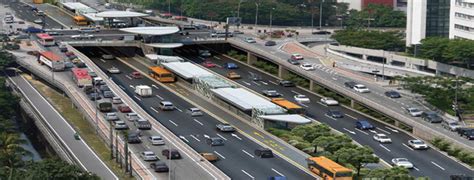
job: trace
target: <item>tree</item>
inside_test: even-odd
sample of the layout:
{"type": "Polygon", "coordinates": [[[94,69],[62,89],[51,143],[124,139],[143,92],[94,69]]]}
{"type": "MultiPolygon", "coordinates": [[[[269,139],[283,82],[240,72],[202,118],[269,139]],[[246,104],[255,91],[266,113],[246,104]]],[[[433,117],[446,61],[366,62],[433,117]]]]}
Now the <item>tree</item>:
{"type": "Polygon", "coordinates": [[[391,50],[395,51],[404,50],[405,44],[401,37],[401,33],[397,31],[389,31],[385,32],[375,31],[369,31],[361,30],[348,29],[344,30],[341,30],[332,35],[332,38],[339,42],[339,43],[344,45],[372,49],[376,49],[391,50]]]}
{"type": "Polygon", "coordinates": [[[66,179],[89,180],[98,180],[100,179],[97,175],[84,171],[77,166],[69,164],[66,162],[59,159],[47,159],[37,162],[31,163],[28,165],[24,175],[25,179],[66,179]]]}
{"type": "Polygon", "coordinates": [[[449,40],[448,38],[438,37],[429,37],[422,40],[421,39],[420,53],[421,57],[427,58],[430,59],[437,61],[443,61],[443,54],[448,46],[449,40]]]}
{"type": "Polygon", "coordinates": [[[384,169],[375,169],[370,171],[369,174],[366,175],[365,178],[378,178],[386,180],[395,180],[399,179],[408,180],[414,180],[415,178],[409,175],[409,170],[405,168],[401,167],[392,167],[394,168],[384,169]]]}
{"type": "Polygon", "coordinates": [[[23,157],[31,154],[21,146],[27,142],[19,138],[18,134],[2,132],[0,134],[0,163],[1,167],[0,172],[1,175],[7,177],[4,179],[11,179],[13,176],[15,171],[19,168],[23,166],[22,156],[23,157]]]}
{"type": "Polygon", "coordinates": [[[370,22],[370,27],[405,27],[406,23],[406,18],[405,14],[401,11],[395,10],[391,7],[375,4],[369,4],[366,8],[361,11],[353,10],[349,11],[349,17],[347,23],[349,27],[357,29],[368,27],[370,22]]]}
{"type": "Polygon", "coordinates": [[[445,58],[449,61],[460,61],[464,62],[467,66],[467,68],[470,68],[470,64],[474,61],[474,42],[473,40],[459,39],[453,39],[448,43],[446,51],[444,51],[443,56],[443,58],[445,58]]]}
{"type": "Polygon", "coordinates": [[[14,62],[14,58],[15,58],[12,54],[4,50],[0,50],[0,70],[5,70],[3,69],[14,62]]]}
{"type": "Polygon", "coordinates": [[[351,165],[356,169],[357,173],[358,178],[360,174],[360,170],[364,164],[369,163],[377,163],[379,162],[379,158],[373,155],[373,150],[368,147],[355,147],[346,148],[348,147],[344,147],[334,152],[332,156],[330,156],[331,159],[338,163],[350,164],[351,165]]]}
{"type": "Polygon", "coordinates": [[[330,134],[332,135],[320,136],[312,141],[312,143],[316,150],[317,150],[318,147],[321,148],[330,153],[333,153],[339,149],[344,147],[347,148],[356,147],[356,145],[352,144],[352,140],[346,135],[336,135],[330,134]]]}
{"type": "Polygon", "coordinates": [[[291,130],[291,133],[295,136],[301,137],[305,140],[309,142],[311,142],[316,138],[320,137],[321,136],[329,135],[331,130],[329,126],[325,124],[308,124],[310,125],[306,125],[298,126],[291,130]]]}

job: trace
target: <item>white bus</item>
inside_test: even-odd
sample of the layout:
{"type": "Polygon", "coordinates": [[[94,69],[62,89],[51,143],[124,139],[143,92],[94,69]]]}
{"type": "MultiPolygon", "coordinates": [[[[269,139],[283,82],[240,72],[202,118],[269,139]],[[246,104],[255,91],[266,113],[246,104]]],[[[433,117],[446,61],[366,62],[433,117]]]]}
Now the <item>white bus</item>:
{"type": "Polygon", "coordinates": [[[65,68],[65,64],[63,59],[59,56],[50,51],[39,52],[38,62],[43,65],[44,64],[51,68],[53,72],[54,71],[63,71],[65,68]]]}

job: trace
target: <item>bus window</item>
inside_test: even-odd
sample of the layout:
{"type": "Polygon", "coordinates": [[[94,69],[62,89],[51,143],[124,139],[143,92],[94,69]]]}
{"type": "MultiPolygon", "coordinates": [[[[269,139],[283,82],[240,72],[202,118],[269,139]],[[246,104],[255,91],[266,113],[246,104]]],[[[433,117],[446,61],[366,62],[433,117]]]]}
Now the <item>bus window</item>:
{"type": "Polygon", "coordinates": [[[86,25],[88,24],[87,19],[83,16],[74,16],[73,19],[76,25],[86,25]]]}
{"type": "Polygon", "coordinates": [[[174,74],[167,70],[161,67],[155,66],[149,68],[149,73],[151,76],[152,77],[161,82],[173,82],[175,81],[175,77],[174,74]]]}
{"type": "Polygon", "coordinates": [[[340,165],[337,163],[323,156],[318,156],[320,157],[312,157],[307,159],[308,164],[308,168],[314,173],[326,179],[331,180],[352,180],[352,170],[340,165]]]}

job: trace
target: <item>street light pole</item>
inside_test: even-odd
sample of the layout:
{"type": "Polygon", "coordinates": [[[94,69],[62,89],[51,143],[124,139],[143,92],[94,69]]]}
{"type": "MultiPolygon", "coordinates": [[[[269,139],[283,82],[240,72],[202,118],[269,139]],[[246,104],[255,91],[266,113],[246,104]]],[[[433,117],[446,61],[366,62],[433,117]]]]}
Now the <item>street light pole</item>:
{"type": "Polygon", "coordinates": [[[322,30],[322,16],[323,10],[322,9],[324,1],[325,0],[322,0],[320,4],[320,12],[319,17],[320,15],[319,20],[319,29],[322,30]]]}
{"type": "Polygon", "coordinates": [[[383,57],[382,72],[382,81],[386,80],[385,79],[384,68],[386,60],[385,53],[385,49],[383,52],[383,57]]]}
{"type": "Polygon", "coordinates": [[[275,8],[272,8],[270,11],[270,34],[272,34],[272,13],[275,8]]]}
{"type": "Polygon", "coordinates": [[[314,13],[312,8],[311,10],[311,34],[313,34],[314,30],[314,13]]]}
{"type": "Polygon", "coordinates": [[[257,2],[254,4],[256,5],[256,9],[255,22],[255,32],[258,33],[257,27],[258,19],[258,6],[259,6],[257,2]]]}
{"type": "Polygon", "coordinates": [[[168,12],[171,16],[171,0],[168,0],[168,12]]]}

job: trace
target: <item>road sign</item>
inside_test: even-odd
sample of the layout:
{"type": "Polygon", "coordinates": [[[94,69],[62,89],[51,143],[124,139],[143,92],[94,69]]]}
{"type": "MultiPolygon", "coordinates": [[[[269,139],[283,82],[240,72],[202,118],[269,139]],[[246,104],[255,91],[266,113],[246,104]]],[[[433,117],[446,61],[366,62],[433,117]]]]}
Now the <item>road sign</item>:
{"type": "Polygon", "coordinates": [[[226,21],[228,25],[240,25],[241,23],[241,18],[239,17],[227,17],[227,21],[226,21]]]}

